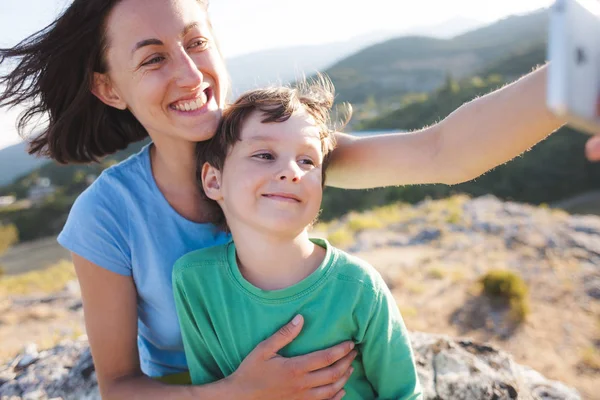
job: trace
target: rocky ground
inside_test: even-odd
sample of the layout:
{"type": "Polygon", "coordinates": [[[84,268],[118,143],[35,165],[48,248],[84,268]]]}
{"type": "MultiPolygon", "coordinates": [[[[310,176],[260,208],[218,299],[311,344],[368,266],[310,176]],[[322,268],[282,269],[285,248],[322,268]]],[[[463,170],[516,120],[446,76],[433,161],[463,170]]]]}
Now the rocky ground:
{"type": "MultiPolygon", "coordinates": [[[[600,218],[573,216],[551,209],[501,202],[491,196],[472,199],[456,197],[441,201],[425,201],[415,206],[396,206],[347,217],[330,224],[318,226],[315,234],[328,236],[332,242],[369,261],[380,271],[390,286],[412,335],[423,384],[429,399],[508,399],[517,397],[527,399],[600,399],[600,282],[600,218]],[[481,293],[479,278],[492,269],[510,270],[521,276],[528,287],[528,311],[523,322],[515,322],[507,308],[481,293]]],[[[83,333],[81,305],[75,285],[71,284],[67,290],[49,297],[14,296],[0,300],[0,358],[6,362],[0,369],[0,397],[18,396],[31,399],[59,397],[73,399],[96,398],[94,375],[85,340],[71,340],[83,333]],[[38,343],[40,349],[49,347],[65,337],[70,340],[52,350],[36,352],[32,347],[15,357],[27,342],[38,343]]]]}
{"type": "MultiPolygon", "coordinates": [[[[492,347],[474,343],[468,340],[455,340],[448,337],[414,332],[411,337],[416,359],[419,376],[423,386],[425,400],[455,399],[472,400],[508,400],[512,399],[567,400],[578,400],[582,397],[577,391],[559,382],[548,380],[534,370],[515,363],[509,354],[492,347]]],[[[31,400],[100,400],[94,368],[88,346],[84,340],[66,341],[47,351],[39,352],[35,348],[31,347],[0,372],[0,396],[2,400],[14,400],[18,399],[31,400]]]]}

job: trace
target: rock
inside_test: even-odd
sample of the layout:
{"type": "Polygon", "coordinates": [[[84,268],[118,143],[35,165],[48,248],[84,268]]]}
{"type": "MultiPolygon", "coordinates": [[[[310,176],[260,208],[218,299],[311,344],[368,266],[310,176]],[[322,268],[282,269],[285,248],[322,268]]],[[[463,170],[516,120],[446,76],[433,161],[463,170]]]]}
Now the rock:
{"type": "Polygon", "coordinates": [[[26,368],[35,362],[39,359],[39,354],[37,350],[37,344],[31,343],[26,346],[24,351],[18,360],[16,366],[14,367],[15,373],[26,368]]]}
{"type": "Polygon", "coordinates": [[[88,345],[84,339],[79,341],[66,341],[47,351],[40,353],[39,359],[20,372],[11,380],[0,386],[0,399],[48,399],[59,398],[65,400],[100,400],[94,368],[88,345]]]}
{"type": "Polygon", "coordinates": [[[600,276],[588,276],[583,279],[583,283],[584,289],[588,296],[592,297],[592,298],[600,300],[600,276]]]}
{"type": "Polygon", "coordinates": [[[434,228],[425,228],[413,237],[410,241],[409,245],[418,245],[425,244],[440,238],[442,233],[440,229],[434,228]]]}
{"type": "Polygon", "coordinates": [[[417,368],[424,391],[424,399],[434,400],[457,399],[465,400],[544,399],[549,400],[553,399],[576,400],[582,399],[577,391],[558,382],[548,380],[535,371],[515,363],[510,355],[491,346],[473,343],[469,340],[452,339],[446,336],[412,332],[411,339],[417,363],[417,368]]]}
{"type": "MultiPolygon", "coordinates": [[[[512,399],[559,400],[577,400],[582,399],[577,391],[558,382],[548,380],[534,370],[515,363],[510,355],[491,346],[475,343],[467,339],[453,339],[447,336],[413,332],[411,338],[416,360],[418,373],[423,387],[425,400],[507,400],[512,399]]],[[[100,400],[92,358],[87,343],[83,340],[78,341],[65,341],[58,346],[40,354],[39,359],[6,383],[0,385],[0,400],[38,400],[42,399],[85,400],[100,400]]]]}

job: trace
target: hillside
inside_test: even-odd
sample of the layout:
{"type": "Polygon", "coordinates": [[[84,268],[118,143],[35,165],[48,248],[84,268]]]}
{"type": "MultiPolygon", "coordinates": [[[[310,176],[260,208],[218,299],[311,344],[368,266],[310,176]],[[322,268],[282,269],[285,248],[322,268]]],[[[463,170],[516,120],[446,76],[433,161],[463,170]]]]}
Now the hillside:
{"type": "Polygon", "coordinates": [[[234,97],[251,88],[275,84],[284,84],[297,79],[304,74],[308,76],[318,71],[322,71],[339,61],[365,48],[392,38],[411,35],[424,35],[437,38],[448,38],[456,36],[477,28],[484,24],[479,21],[467,18],[456,17],[434,25],[413,27],[402,30],[392,31],[377,31],[351,38],[344,41],[317,45],[298,46],[283,48],[276,48],[235,57],[227,60],[227,65],[232,81],[232,88],[234,97]]]}
{"type": "MultiPolygon", "coordinates": [[[[408,328],[415,348],[420,376],[426,387],[426,399],[516,399],[515,392],[523,399],[580,399],[558,383],[547,382],[538,373],[576,388],[584,399],[600,400],[597,385],[600,374],[600,218],[575,216],[547,208],[501,201],[491,196],[475,198],[456,196],[438,201],[425,200],[414,205],[396,204],[359,213],[351,213],[330,223],[316,225],[312,235],[328,238],[331,243],[367,261],[380,272],[392,293],[408,328]],[[499,271],[506,273],[496,286],[519,289],[495,294],[486,291],[481,279],[499,271]],[[447,335],[455,339],[443,339],[431,334],[447,335]],[[528,366],[521,373],[517,364],[528,366]]],[[[62,340],[79,338],[84,332],[81,304],[72,266],[65,263],[48,270],[26,275],[0,278],[0,382],[0,395],[17,395],[43,387],[50,390],[84,388],[81,378],[65,388],[57,385],[63,378],[78,379],[60,366],[60,357],[46,358],[49,353],[29,350],[13,359],[26,343],[37,343],[41,350],[62,340]],[[46,371],[58,369],[61,373],[50,375],[46,371]],[[45,293],[50,287],[59,292],[45,293]]],[[[95,385],[88,353],[82,356],[91,383],[95,385]]],[[[64,344],[49,352],[71,352],[64,344]]],[[[86,340],[82,339],[76,349],[87,348],[86,340]]],[[[72,361],[73,370],[81,369],[72,361]]]]}
{"type": "MultiPolygon", "coordinates": [[[[600,217],[571,216],[562,211],[511,202],[503,202],[492,196],[476,197],[456,196],[442,200],[425,200],[414,205],[401,204],[391,205],[361,213],[352,213],[332,222],[315,226],[315,235],[327,237],[333,243],[368,261],[379,270],[390,287],[409,329],[425,332],[441,333],[456,337],[467,336],[478,342],[488,342],[511,353],[517,362],[527,364],[552,379],[558,379],[577,388],[585,399],[600,399],[597,387],[600,377],[600,217]],[[480,279],[491,271],[508,271],[524,280],[522,309],[493,297],[483,295],[480,279]]],[[[509,287],[515,284],[507,279],[502,285],[509,287]]]]}
{"type": "MultiPolygon", "coordinates": [[[[492,194],[501,198],[536,204],[555,202],[590,191],[600,189],[600,164],[587,161],[583,156],[585,143],[589,137],[566,127],[561,129],[528,152],[472,181],[455,186],[437,185],[427,185],[389,188],[366,191],[347,191],[331,188],[326,189],[322,217],[327,220],[350,210],[369,208],[376,204],[383,204],[395,200],[414,202],[428,197],[441,198],[454,193],[466,193],[474,195],[492,194]]],[[[354,128],[361,130],[385,130],[392,129],[409,131],[418,129],[441,120],[461,105],[474,98],[483,95],[528,72],[534,67],[545,62],[545,45],[538,44],[501,58],[480,70],[473,76],[459,80],[446,76],[444,85],[426,96],[403,107],[375,118],[359,122],[354,128]]]]}
{"type": "Polygon", "coordinates": [[[438,39],[417,36],[396,38],[367,48],[337,63],[326,71],[335,84],[339,102],[363,103],[372,95],[377,102],[398,101],[403,94],[415,92],[430,92],[442,85],[448,73],[457,78],[467,77],[491,63],[506,56],[530,48],[535,45],[546,41],[548,17],[546,9],[522,16],[512,16],[485,27],[477,29],[451,39],[438,39]]]}
{"type": "Polygon", "coordinates": [[[47,162],[47,160],[33,157],[27,154],[25,142],[0,149],[0,187],[11,183],[15,177],[25,174],[47,162]]]}
{"type": "MultiPolygon", "coordinates": [[[[426,185],[395,187],[365,191],[326,188],[323,200],[322,219],[328,220],[339,216],[349,211],[365,209],[395,201],[417,202],[427,197],[442,198],[454,193],[468,193],[472,195],[493,194],[501,198],[537,204],[556,202],[566,198],[600,188],[600,164],[587,162],[584,156],[584,146],[587,136],[573,131],[568,128],[563,128],[527,153],[471,182],[453,186],[439,185],[426,185]]],[[[458,81],[448,75],[443,86],[426,96],[392,112],[359,124],[360,128],[374,130],[397,129],[411,131],[440,120],[465,102],[499,87],[507,80],[526,73],[535,65],[544,62],[545,55],[542,44],[499,59],[482,69],[481,76],[474,76],[458,81]]],[[[16,224],[22,241],[28,241],[57,233],[65,219],[71,204],[76,195],[86,187],[85,177],[90,174],[96,175],[107,165],[138,149],[141,144],[136,144],[103,165],[74,166],[58,166],[50,163],[35,172],[0,190],[0,195],[12,193],[23,197],[36,176],[48,177],[61,187],[61,193],[56,199],[37,208],[0,213],[0,220],[16,224]]]]}

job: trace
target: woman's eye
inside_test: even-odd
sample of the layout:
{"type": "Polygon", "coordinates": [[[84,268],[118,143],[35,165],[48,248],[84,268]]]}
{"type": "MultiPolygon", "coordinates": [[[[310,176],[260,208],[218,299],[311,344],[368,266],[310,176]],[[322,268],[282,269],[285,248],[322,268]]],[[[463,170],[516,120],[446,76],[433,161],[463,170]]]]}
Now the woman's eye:
{"type": "Polygon", "coordinates": [[[157,64],[164,60],[164,57],[160,56],[156,56],[147,61],[142,64],[144,66],[150,65],[157,64]]]}
{"type": "Polygon", "coordinates": [[[255,155],[252,157],[257,158],[263,160],[273,160],[274,158],[272,154],[268,153],[260,153],[255,155]]]}
{"type": "Polygon", "coordinates": [[[192,48],[204,48],[207,46],[208,42],[206,39],[199,39],[192,42],[189,47],[192,48]]]}

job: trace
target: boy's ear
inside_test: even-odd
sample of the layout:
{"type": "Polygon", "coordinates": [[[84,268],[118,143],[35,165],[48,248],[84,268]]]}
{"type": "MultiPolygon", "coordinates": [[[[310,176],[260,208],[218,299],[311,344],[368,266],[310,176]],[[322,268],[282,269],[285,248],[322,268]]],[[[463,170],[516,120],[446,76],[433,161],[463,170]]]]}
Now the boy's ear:
{"type": "Polygon", "coordinates": [[[207,196],[209,198],[213,200],[218,201],[222,199],[221,186],[221,172],[206,162],[202,167],[201,174],[203,189],[207,196]]]}
{"type": "Polygon", "coordinates": [[[99,73],[95,72],[94,74],[92,86],[92,93],[105,104],[124,111],[127,107],[127,105],[118,92],[117,92],[109,78],[106,74],[99,73]]]}

